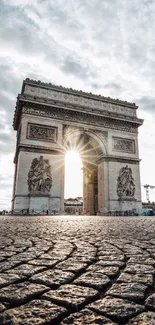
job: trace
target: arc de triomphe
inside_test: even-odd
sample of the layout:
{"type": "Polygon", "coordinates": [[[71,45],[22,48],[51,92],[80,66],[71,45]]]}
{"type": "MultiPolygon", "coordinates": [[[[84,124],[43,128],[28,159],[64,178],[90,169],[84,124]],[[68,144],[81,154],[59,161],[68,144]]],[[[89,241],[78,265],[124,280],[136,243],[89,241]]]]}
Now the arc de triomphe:
{"type": "Polygon", "coordinates": [[[16,106],[13,124],[14,130],[17,130],[17,141],[15,157],[15,171],[12,206],[13,213],[18,213],[22,210],[40,212],[44,210],[62,212],[64,211],[64,163],[65,153],[67,149],[78,148],[83,162],[83,191],[84,213],[94,214],[98,213],[105,214],[109,211],[118,211],[136,209],[141,208],[141,194],[138,145],[138,127],[144,122],[137,117],[137,106],[133,103],[109,98],[102,96],[44,83],[37,81],[26,79],[23,83],[21,92],[18,96],[16,106]]]}

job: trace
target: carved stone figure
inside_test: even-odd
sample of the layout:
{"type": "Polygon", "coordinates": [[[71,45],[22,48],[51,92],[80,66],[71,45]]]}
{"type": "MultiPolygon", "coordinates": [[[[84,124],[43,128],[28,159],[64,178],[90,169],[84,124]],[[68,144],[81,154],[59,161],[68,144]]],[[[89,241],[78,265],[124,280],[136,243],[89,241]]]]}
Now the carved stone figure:
{"type": "Polygon", "coordinates": [[[135,187],[134,180],[132,174],[132,169],[127,166],[123,167],[120,170],[117,182],[117,194],[119,198],[128,197],[129,197],[133,198],[135,193],[135,187]]]}
{"type": "Polygon", "coordinates": [[[49,192],[51,188],[52,184],[51,167],[49,164],[49,161],[45,159],[43,159],[43,156],[38,157],[40,158],[34,158],[31,165],[28,175],[28,184],[29,192],[49,192]]]}

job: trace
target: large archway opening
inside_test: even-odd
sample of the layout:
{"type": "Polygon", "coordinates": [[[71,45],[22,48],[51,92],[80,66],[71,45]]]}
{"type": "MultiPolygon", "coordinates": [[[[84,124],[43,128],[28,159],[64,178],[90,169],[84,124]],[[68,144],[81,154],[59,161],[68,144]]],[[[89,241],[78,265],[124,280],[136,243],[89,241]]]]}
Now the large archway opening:
{"type": "Polygon", "coordinates": [[[86,132],[82,132],[75,130],[71,130],[71,132],[67,134],[65,141],[66,148],[65,167],[65,198],[73,198],[83,196],[83,214],[94,215],[98,214],[101,207],[102,195],[101,190],[101,186],[100,181],[102,176],[101,171],[103,174],[103,168],[100,168],[103,155],[103,149],[101,143],[93,135],[86,132]]]}
{"type": "Polygon", "coordinates": [[[65,157],[65,199],[71,198],[82,197],[83,197],[83,172],[82,168],[83,166],[81,158],[79,152],[75,150],[70,150],[66,152],[65,157]]]}

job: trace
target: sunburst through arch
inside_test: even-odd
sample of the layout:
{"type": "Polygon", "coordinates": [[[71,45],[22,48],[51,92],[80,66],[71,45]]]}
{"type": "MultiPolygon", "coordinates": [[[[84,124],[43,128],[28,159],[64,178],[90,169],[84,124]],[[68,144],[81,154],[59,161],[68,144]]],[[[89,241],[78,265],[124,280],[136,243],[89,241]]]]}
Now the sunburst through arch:
{"type": "Polygon", "coordinates": [[[75,131],[71,130],[70,134],[68,133],[65,139],[65,198],[72,197],[83,196],[83,212],[87,214],[97,214],[98,210],[98,167],[99,161],[103,156],[103,150],[101,144],[91,135],[85,132],[75,131]]]}

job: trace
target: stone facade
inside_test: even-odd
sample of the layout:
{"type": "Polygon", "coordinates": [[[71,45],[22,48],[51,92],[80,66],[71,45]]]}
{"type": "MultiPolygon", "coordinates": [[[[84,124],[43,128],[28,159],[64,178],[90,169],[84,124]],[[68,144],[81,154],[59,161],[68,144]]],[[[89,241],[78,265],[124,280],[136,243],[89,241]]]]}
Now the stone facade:
{"type": "Polygon", "coordinates": [[[104,214],[109,211],[118,210],[116,211],[136,209],[141,208],[141,199],[139,165],[138,140],[138,127],[144,122],[137,118],[137,107],[134,103],[130,103],[93,94],[44,83],[37,81],[26,79],[23,83],[21,94],[18,95],[13,125],[17,133],[17,143],[15,157],[15,172],[13,192],[12,210],[16,213],[20,213],[23,209],[29,212],[55,211],[61,213],[64,211],[64,164],[65,150],[73,146],[77,146],[81,143],[81,147],[85,147],[89,153],[86,162],[86,155],[84,151],[80,152],[83,163],[84,187],[83,202],[84,200],[84,212],[91,214],[104,214]]]}

